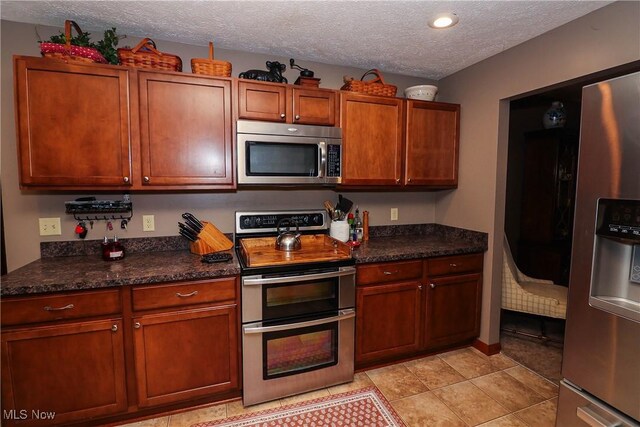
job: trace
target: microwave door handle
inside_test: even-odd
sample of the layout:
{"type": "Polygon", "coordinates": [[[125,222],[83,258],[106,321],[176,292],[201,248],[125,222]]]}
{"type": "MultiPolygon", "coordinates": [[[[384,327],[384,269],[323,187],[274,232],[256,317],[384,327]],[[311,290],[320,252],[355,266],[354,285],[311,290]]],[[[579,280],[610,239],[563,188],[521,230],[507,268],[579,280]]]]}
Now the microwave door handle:
{"type": "Polygon", "coordinates": [[[339,315],[326,318],[317,319],[308,321],[290,324],[267,326],[264,327],[260,326],[254,326],[248,325],[243,327],[244,334],[260,334],[270,332],[284,331],[320,325],[344,320],[355,317],[355,310],[353,309],[340,310],[339,315]]]}
{"type": "Polygon", "coordinates": [[[323,141],[319,143],[319,162],[320,160],[318,175],[319,178],[323,178],[325,177],[325,173],[327,160],[327,152],[326,143],[323,141]]]}
{"type": "Polygon", "coordinates": [[[355,274],[355,267],[345,267],[337,271],[296,276],[275,277],[263,278],[259,276],[254,278],[248,277],[242,279],[243,286],[266,285],[272,284],[300,282],[313,280],[346,276],[355,274]]]}

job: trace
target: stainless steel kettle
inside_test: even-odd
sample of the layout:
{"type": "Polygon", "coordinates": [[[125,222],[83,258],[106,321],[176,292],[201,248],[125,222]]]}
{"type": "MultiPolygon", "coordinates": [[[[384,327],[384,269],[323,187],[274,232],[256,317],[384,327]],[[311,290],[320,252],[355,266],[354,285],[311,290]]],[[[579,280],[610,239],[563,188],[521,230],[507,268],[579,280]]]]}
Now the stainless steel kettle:
{"type": "Polygon", "coordinates": [[[282,251],[293,251],[301,249],[301,242],[298,224],[289,218],[282,218],[277,225],[278,236],[276,237],[275,248],[282,251]],[[290,231],[290,224],[294,224],[296,228],[295,232],[290,231]],[[286,227],[282,225],[286,224],[286,227]]]}

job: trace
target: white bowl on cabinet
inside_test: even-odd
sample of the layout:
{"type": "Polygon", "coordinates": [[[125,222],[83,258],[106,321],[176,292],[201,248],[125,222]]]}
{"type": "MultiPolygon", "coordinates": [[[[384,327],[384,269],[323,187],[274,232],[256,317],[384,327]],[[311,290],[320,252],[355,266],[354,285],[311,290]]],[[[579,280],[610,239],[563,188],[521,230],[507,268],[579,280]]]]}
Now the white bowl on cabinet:
{"type": "Polygon", "coordinates": [[[438,90],[438,87],[433,85],[419,85],[406,88],[404,92],[406,98],[419,100],[432,101],[434,100],[438,90]]]}

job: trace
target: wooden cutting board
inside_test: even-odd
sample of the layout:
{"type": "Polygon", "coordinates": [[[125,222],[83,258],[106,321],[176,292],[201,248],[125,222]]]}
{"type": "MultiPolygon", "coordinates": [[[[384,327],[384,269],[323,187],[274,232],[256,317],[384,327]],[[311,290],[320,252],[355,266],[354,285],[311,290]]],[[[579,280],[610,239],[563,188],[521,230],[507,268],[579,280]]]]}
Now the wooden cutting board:
{"type": "Polygon", "coordinates": [[[301,249],[294,251],[282,251],[275,248],[276,237],[246,238],[241,240],[241,247],[246,263],[248,267],[261,267],[288,264],[333,261],[351,258],[351,247],[342,242],[323,234],[315,235],[304,235],[300,237],[301,243],[301,249]]]}

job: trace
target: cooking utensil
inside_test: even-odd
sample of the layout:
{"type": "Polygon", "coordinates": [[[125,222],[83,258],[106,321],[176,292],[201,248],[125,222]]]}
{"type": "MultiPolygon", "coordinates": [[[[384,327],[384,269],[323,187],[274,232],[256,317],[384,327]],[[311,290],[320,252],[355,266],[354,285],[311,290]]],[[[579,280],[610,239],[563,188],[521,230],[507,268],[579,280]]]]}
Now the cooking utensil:
{"type": "Polygon", "coordinates": [[[195,238],[190,234],[184,230],[180,228],[179,233],[180,235],[188,240],[192,242],[194,242],[198,239],[195,238]]]}
{"type": "Polygon", "coordinates": [[[339,195],[339,201],[337,205],[336,206],[336,210],[339,210],[344,213],[347,214],[350,212],[353,206],[353,202],[350,200],[346,198],[341,195],[339,195]]]}
{"type": "Polygon", "coordinates": [[[189,226],[184,224],[178,221],[179,231],[183,231],[184,233],[189,235],[191,237],[190,241],[195,241],[198,239],[198,235],[199,233],[189,226]]]}
{"type": "Polygon", "coordinates": [[[278,222],[277,227],[278,236],[276,237],[275,248],[279,250],[286,251],[293,251],[301,249],[301,242],[300,238],[301,234],[299,231],[299,227],[297,223],[292,221],[290,218],[283,218],[278,222]],[[289,225],[293,223],[297,227],[295,232],[290,231],[289,225]],[[285,223],[288,224],[286,227],[281,228],[285,223]]]}
{"type": "Polygon", "coordinates": [[[194,229],[195,229],[199,232],[202,230],[203,226],[202,222],[192,214],[187,212],[182,214],[182,216],[188,224],[190,221],[193,225],[194,229]]]}

